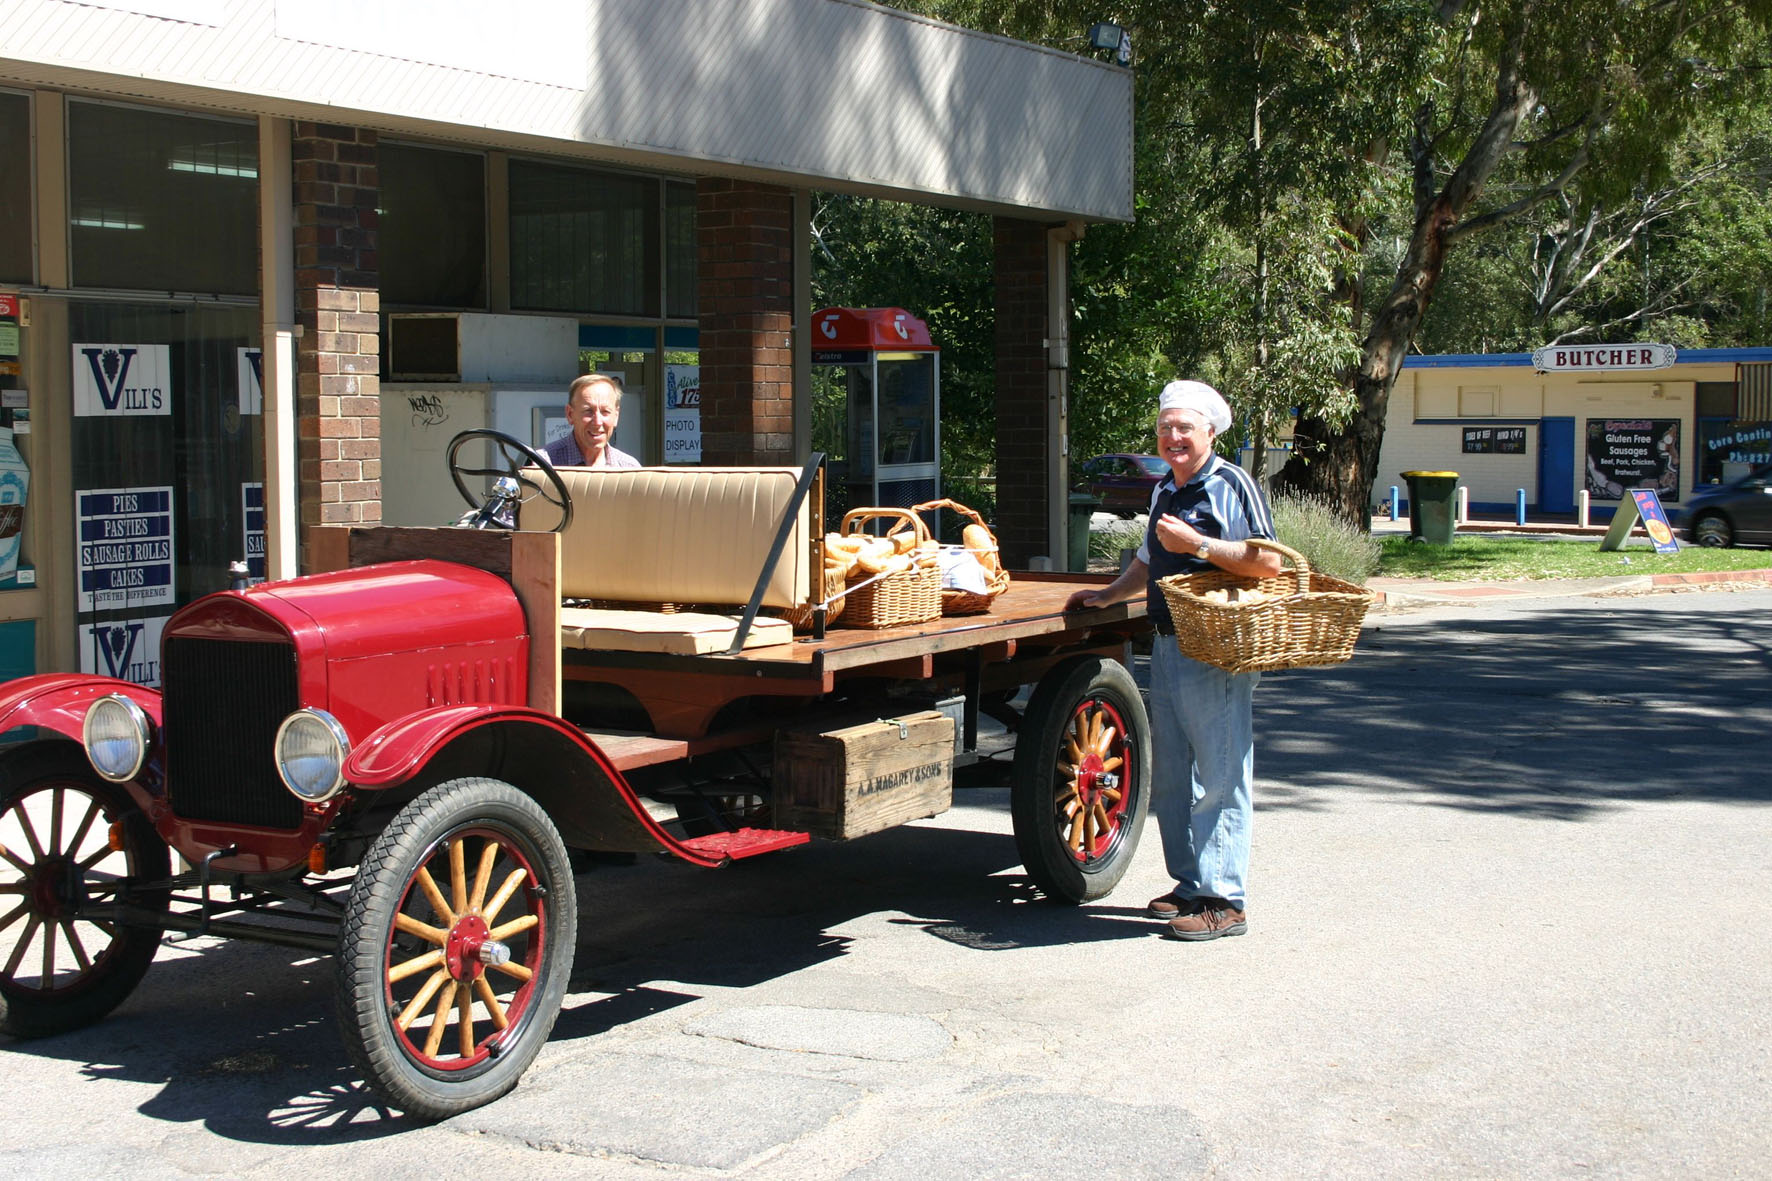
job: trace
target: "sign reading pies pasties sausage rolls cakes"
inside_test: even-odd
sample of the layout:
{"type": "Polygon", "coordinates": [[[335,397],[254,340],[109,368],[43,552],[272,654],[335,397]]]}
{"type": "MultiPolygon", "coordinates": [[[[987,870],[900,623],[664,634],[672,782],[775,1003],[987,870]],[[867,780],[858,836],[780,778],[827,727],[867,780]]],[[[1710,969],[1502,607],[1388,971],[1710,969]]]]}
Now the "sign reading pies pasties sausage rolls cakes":
{"type": "Polygon", "coordinates": [[[173,487],[82,490],[76,493],[78,517],[77,536],[79,582],[78,611],[84,613],[105,610],[171,605],[175,602],[173,487]]]}

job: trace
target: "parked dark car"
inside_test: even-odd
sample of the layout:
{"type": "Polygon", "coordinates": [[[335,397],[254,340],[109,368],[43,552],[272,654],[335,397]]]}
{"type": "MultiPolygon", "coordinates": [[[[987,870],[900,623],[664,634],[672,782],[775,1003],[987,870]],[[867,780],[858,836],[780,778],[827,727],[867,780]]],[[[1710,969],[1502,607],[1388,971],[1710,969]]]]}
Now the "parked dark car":
{"type": "Polygon", "coordinates": [[[1166,463],[1158,456],[1145,454],[1117,453],[1092,457],[1081,466],[1082,481],[1088,492],[1098,498],[1104,510],[1129,518],[1148,509],[1152,490],[1169,469],[1166,463]]]}
{"type": "Polygon", "coordinates": [[[1772,544],[1772,464],[1763,464],[1745,476],[1724,484],[1701,485],[1694,489],[1681,515],[1682,534],[1691,542],[1703,546],[1728,546],[1736,544],[1772,544]]]}

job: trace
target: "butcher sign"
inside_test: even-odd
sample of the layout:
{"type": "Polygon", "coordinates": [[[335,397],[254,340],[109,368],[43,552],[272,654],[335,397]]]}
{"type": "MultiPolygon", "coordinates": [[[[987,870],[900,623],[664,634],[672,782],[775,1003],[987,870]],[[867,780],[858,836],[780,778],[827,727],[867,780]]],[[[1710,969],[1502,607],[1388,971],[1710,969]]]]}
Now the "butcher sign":
{"type": "Polygon", "coordinates": [[[1532,362],[1536,371],[1543,372],[1610,370],[1651,370],[1672,366],[1678,356],[1675,346],[1659,344],[1624,344],[1619,345],[1565,345],[1543,346],[1532,353],[1532,362]]]}

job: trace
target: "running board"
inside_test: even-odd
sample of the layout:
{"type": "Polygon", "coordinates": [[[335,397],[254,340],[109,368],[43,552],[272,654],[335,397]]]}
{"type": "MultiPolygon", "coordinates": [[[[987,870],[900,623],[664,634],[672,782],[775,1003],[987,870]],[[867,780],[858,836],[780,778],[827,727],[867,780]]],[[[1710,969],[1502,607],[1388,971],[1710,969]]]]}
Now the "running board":
{"type": "Polygon", "coordinates": [[[718,858],[721,864],[808,843],[811,835],[805,832],[768,829],[743,828],[736,831],[711,833],[682,842],[684,847],[705,857],[718,858]]]}

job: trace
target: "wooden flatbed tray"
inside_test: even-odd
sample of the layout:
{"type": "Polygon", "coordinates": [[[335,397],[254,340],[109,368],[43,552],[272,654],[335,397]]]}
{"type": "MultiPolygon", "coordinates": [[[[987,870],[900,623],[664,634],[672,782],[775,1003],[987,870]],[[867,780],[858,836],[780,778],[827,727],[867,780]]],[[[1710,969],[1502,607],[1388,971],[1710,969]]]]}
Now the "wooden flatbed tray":
{"type": "Polygon", "coordinates": [[[986,614],[944,617],[924,623],[873,629],[831,627],[822,640],[802,635],[792,643],[752,649],[736,654],[683,655],[596,651],[564,652],[566,667],[643,668],[726,676],[813,678],[969,649],[1098,630],[1127,634],[1144,630],[1145,603],[1142,597],[1111,607],[1064,613],[1065,600],[1080,586],[1105,585],[1112,579],[1098,575],[1015,573],[1011,584],[986,614]]]}

